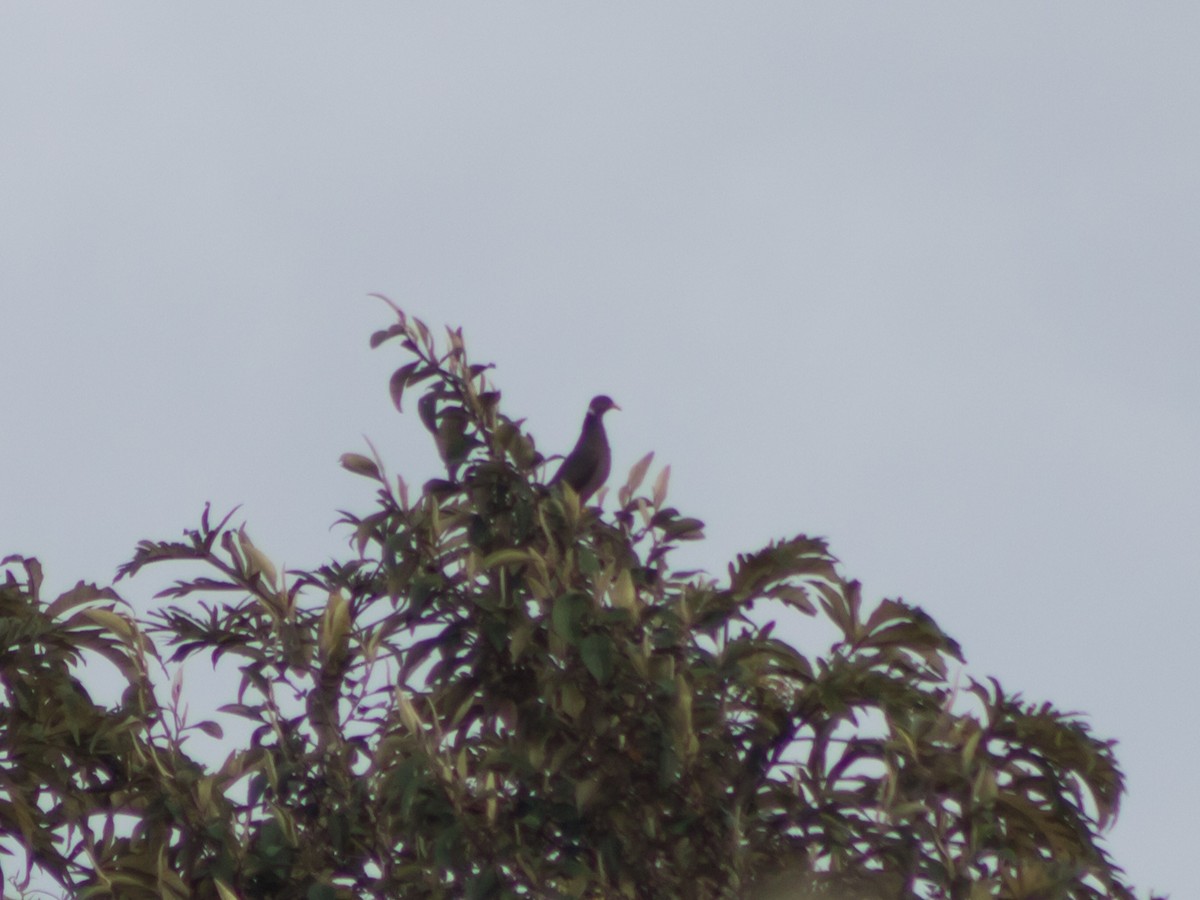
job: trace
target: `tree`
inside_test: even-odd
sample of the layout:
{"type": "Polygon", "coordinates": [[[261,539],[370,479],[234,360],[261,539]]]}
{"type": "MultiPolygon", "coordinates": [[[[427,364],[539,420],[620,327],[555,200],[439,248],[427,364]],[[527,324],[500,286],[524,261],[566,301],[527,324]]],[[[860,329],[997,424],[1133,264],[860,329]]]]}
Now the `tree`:
{"type": "Polygon", "coordinates": [[[1133,898],[1099,840],[1124,791],[1111,743],[1095,739],[1081,718],[1007,694],[995,680],[952,683],[960,649],[925,612],[898,599],[866,604],[858,583],[842,576],[824,541],[799,535],[736,558],[724,579],[670,568],[671,549],[702,536],[702,523],[667,505],[668,468],[645,488],[652,457],[639,461],[618,491],[615,514],[583,507],[569,485],[544,486],[545,461],[520,423],[505,415],[484,366],[469,362],[460,329],[440,351],[427,326],[394,307],[397,322],[372,337],[372,347],[397,340],[411,358],[390,380],[396,407],[418,386],[417,414],[435,441],[447,473],[415,495],[375,454],[343,456],[345,468],[378,484],[377,503],[367,515],[343,513],[352,552],[315,570],[279,572],[241,527],[205,514],[181,541],[142,541],[117,581],[166,563],[202,564],[204,571],[161,590],[165,605],[139,617],[115,590],[81,583],[55,600],[43,599],[38,561],[10,556],[0,597],[0,834],[21,846],[29,862],[81,898],[596,897],[1133,898]],[[221,724],[185,720],[182,665],[202,657],[235,668],[238,684],[221,714],[250,726],[221,764],[206,763],[185,746],[196,733],[221,738],[221,724]],[[806,655],[772,631],[785,616],[821,617],[839,636],[827,653],[806,655]],[[79,665],[100,658],[115,666],[127,688],[119,706],[105,709],[90,697],[79,665]]]}

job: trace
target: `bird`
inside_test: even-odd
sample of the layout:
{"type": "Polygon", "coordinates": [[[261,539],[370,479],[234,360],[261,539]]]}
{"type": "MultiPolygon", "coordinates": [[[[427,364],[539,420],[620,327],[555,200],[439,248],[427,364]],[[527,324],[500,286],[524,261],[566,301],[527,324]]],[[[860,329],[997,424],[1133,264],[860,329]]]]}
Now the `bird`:
{"type": "Polygon", "coordinates": [[[579,437],[573,449],[565,458],[550,483],[551,486],[560,483],[568,484],[578,495],[581,503],[585,502],[603,485],[611,470],[611,452],[602,419],[607,410],[621,408],[607,395],[598,395],[591,400],[579,437]]]}

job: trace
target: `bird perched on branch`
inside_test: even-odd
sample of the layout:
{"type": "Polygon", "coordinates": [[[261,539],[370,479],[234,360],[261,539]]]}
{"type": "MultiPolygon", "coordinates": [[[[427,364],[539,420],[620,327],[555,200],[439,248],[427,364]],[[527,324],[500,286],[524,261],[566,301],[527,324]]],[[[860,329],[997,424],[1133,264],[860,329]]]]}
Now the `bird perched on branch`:
{"type": "Polygon", "coordinates": [[[571,486],[578,495],[581,503],[585,502],[603,485],[609,474],[611,466],[611,452],[602,419],[605,412],[611,409],[621,409],[609,396],[601,395],[592,398],[578,439],[574,447],[564,460],[550,483],[552,485],[562,482],[571,486]]]}

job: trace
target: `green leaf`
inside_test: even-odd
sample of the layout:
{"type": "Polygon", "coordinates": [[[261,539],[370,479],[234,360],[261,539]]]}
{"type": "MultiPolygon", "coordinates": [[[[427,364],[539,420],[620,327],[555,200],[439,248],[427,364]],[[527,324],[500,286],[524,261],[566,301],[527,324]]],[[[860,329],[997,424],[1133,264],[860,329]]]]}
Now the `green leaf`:
{"type": "MultiPolygon", "coordinates": [[[[562,685],[559,691],[559,702],[562,709],[573,719],[578,719],[586,707],[586,698],[577,686],[571,682],[562,685]]],[[[556,771],[562,762],[555,763],[552,761],[550,771],[556,771]]]]}
{"type": "Polygon", "coordinates": [[[583,639],[580,645],[580,652],[585,665],[596,680],[602,685],[607,684],[612,678],[615,667],[615,650],[612,640],[605,634],[597,633],[590,635],[583,639]]]}
{"type": "Polygon", "coordinates": [[[353,473],[378,480],[381,476],[377,464],[367,457],[360,454],[347,453],[342,455],[340,460],[342,467],[353,473]]]}
{"type": "Polygon", "coordinates": [[[582,638],[582,621],[592,605],[591,599],[586,593],[573,591],[562,595],[555,600],[552,612],[552,624],[555,632],[573,646],[578,646],[582,638]]]}
{"type": "Polygon", "coordinates": [[[482,569],[488,570],[497,566],[519,563],[524,564],[529,563],[531,558],[531,550],[511,547],[498,550],[485,557],[480,564],[482,569]]]}
{"type": "Polygon", "coordinates": [[[218,723],[211,721],[201,721],[192,726],[201,731],[208,736],[217,739],[223,738],[223,731],[221,727],[218,723]]]}
{"type": "Polygon", "coordinates": [[[654,457],[653,451],[646,455],[631,468],[626,484],[619,491],[619,501],[623,507],[627,505],[642,482],[654,457]]]}
{"type": "Polygon", "coordinates": [[[577,556],[579,571],[586,575],[596,575],[600,570],[600,566],[599,561],[595,553],[590,549],[586,547],[581,547],[578,551],[577,556]]]}
{"type": "Polygon", "coordinates": [[[704,538],[703,531],[704,525],[703,521],[693,518],[677,518],[665,523],[660,527],[669,538],[680,540],[697,540],[704,538]]]}
{"type": "Polygon", "coordinates": [[[406,365],[394,372],[389,382],[389,392],[394,405],[398,411],[403,412],[402,403],[402,396],[411,376],[421,363],[415,362],[406,365]]]}

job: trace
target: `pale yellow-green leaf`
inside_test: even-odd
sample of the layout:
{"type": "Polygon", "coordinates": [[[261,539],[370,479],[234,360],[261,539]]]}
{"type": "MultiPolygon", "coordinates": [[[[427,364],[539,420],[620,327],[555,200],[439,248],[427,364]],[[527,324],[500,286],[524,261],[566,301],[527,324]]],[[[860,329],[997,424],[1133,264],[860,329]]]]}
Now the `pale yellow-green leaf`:
{"type": "Polygon", "coordinates": [[[85,617],[126,641],[132,640],[134,633],[132,624],[123,616],[110,610],[102,609],[87,609],[82,612],[85,617]]]}
{"type": "Polygon", "coordinates": [[[369,458],[360,454],[346,453],[341,456],[340,463],[342,467],[353,473],[378,480],[381,475],[377,464],[369,458]]]}
{"type": "Polygon", "coordinates": [[[329,593],[327,604],[318,627],[318,646],[326,660],[338,657],[343,653],[347,642],[350,625],[350,614],[348,601],[340,590],[329,593]]]}
{"type": "Polygon", "coordinates": [[[486,794],[485,807],[485,815],[489,824],[494,825],[497,817],[498,805],[498,801],[495,788],[496,784],[495,773],[492,769],[486,773],[484,785],[486,794]]]}
{"type": "Polygon", "coordinates": [[[692,734],[692,705],[693,699],[690,685],[682,675],[676,675],[675,681],[676,711],[676,719],[679,737],[683,739],[680,743],[686,743],[686,737],[692,734]]]}
{"type": "Polygon", "coordinates": [[[639,497],[635,501],[637,510],[642,521],[643,527],[648,528],[653,517],[653,511],[643,498],[639,497]]]}
{"type": "Polygon", "coordinates": [[[571,683],[566,683],[560,689],[560,702],[563,709],[571,718],[576,719],[582,714],[586,705],[586,699],[577,686],[571,683]]]}
{"type": "Polygon", "coordinates": [[[985,768],[978,775],[973,786],[973,796],[979,803],[989,804],[998,796],[998,788],[995,773],[991,768],[985,768]]]}
{"type": "Polygon", "coordinates": [[[395,694],[401,720],[409,732],[418,733],[422,731],[421,720],[407,692],[400,688],[396,688],[395,694]]]}
{"type": "Polygon", "coordinates": [[[480,565],[482,569],[489,570],[497,566],[518,563],[524,564],[530,562],[532,550],[513,548],[505,548],[496,551],[485,557],[480,565]]]}
{"type": "Polygon", "coordinates": [[[982,729],[977,729],[969,736],[963,746],[961,754],[963,764],[964,772],[969,772],[974,762],[974,757],[983,734],[982,729]]]}
{"type": "Polygon", "coordinates": [[[667,495],[671,469],[671,465],[666,465],[662,469],[657,478],[653,487],[652,496],[653,506],[657,509],[662,507],[667,495]]]}
{"type": "Polygon", "coordinates": [[[560,484],[564,517],[568,526],[573,529],[578,523],[580,515],[580,503],[578,494],[572,487],[564,482],[560,484]]]}
{"type": "Polygon", "coordinates": [[[466,716],[475,706],[477,701],[474,696],[469,695],[462,700],[450,721],[452,727],[460,724],[466,716]]]}
{"type": "Polygon", "coordinates": [[[603,569],[594,576],[592,580],[593,588],[593,597],[597,605],[601,605],[608,592],[616,573],[616,562],[609,562],[603,569]]]}
{"type": "Polygon", "coordinates": [[[614,606],[632,611],[638,608],[638,602],[630,571],[623,568],[618,574],[610,590],[610,599],[614,606]]]}
{"type": "Polygon", "coordinates": [[[209,775],[200,778],[196,785],[196,791],[198,803],[200,810],[208,815],[212,815],[214,811],[209,808],[211,804],[214,786],[214,781],[213,776],[209,775]]]}
{"type": "Polygon", "coordinates": [[[172,869],[167,854],[167,848],[164,844],[159,847],[157,861],[157,870],[158,882],[156,886],[164,900],[172,900],[192,897],[192,893],[186,882],[172,869]]]}
{"type": "Polygon", "coordinates": [[[273,563],[251,540],[243,527],[237,533],[240,548],[247,561],[247,572],[250,577],[261,574],[266,582],[273,587],[277,585],[277,570],[273,563]]]}

